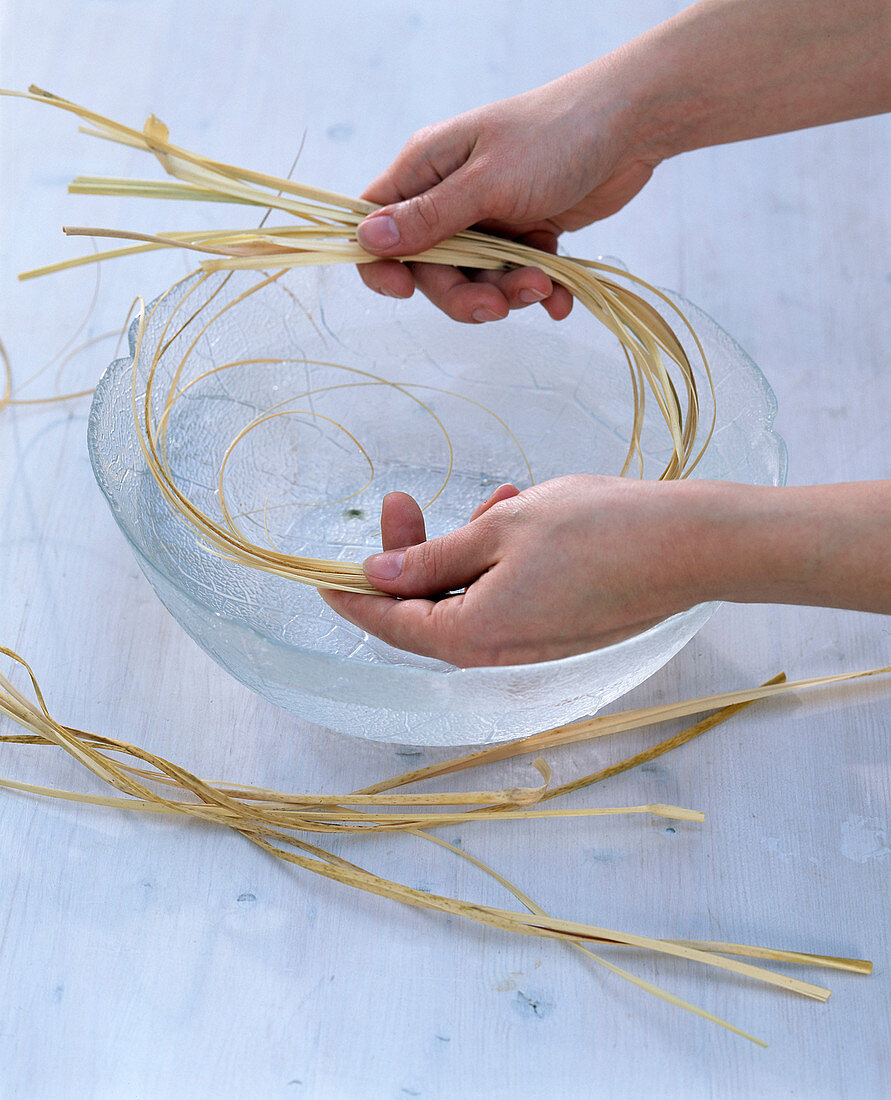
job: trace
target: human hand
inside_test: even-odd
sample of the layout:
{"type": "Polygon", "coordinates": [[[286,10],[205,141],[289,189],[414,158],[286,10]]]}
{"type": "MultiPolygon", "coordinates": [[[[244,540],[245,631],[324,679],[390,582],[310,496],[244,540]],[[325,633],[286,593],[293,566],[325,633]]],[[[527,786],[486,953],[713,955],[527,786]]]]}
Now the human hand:
{"type": "Polygon", "coordinates": [[[537,269],[470,273],[450,267],[400,263],[392,258],[417,254],[471,225],[553,252],[560,232],[579,228],[618,211],[645,185],[659,161],[687,150],[891,110],[886,45],[891,24],[888,0],[816,0],[792,5],[782,0],[702,0],[604,57],[533,91],[465,113],[417,132],[388,169],[371,184],[362,197],[384,206],[360,222],[359,242],[382,261],[360,265],[360,275],[373,290],[400,298],[410,297],[416,285],[451,318],[469,323],[505,318],[509,310],[540,300],[552,318],[566,317],[572,297],[537,269]]]}
{"type": "Polygon", "coordinates": [[[708,597],[694,561],[707,542],[697,524],[700,493],[693,482],[640,482],[619,478],[576,475],[549,481],[522,491],[504,485],[477,510],[468,525],[440,538],[426,541],[421,511],[411,497],[397,492],[386,497],[382,514],[383,553],[365,561],[366,576],[390,597],[329,591],[321,593],[332,608],[352,622],[397,647],[436,657],[460,666],[525,663],[562,657],[614,643],[708,597]],[[464,593],[440,599],[429,598],[465,585],[464,593]]]}
{"type": "MultiPolygon", "coordinates": [[[[415,133],[391,166],[364,191],[363,198],[384,205],[359,224],[359,241],[367,251],[386,257],[417,254],[471,225],[555,253],[558,235],[614,213],[632,198],[648,180],[659,158],[634,148],[609,59],[603,59],[531,92],[480,108],[415,133]]],[[[359,266],[360,276],[373,291],[399,298],[409,297],[417,286],[452,319],[476,323],[503,318],[511,310],[539,301],[554,319],[565,318],[573,305],[570,293],[538,269],[527,267],[506,272],[470,272],[452,267],[385,260],[359,266]]]]}

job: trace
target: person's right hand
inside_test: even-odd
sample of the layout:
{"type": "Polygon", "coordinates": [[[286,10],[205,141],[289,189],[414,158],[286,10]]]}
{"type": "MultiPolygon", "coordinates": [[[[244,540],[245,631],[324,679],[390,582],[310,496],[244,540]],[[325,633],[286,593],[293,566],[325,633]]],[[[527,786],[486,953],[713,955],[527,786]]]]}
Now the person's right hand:
{"type": "MultiPolygon", "coordinates": [[[[559,234],[604,218],[623,207],[648,181],[659,158],[636,150],[630,143],[631,127],[619,103],[609,57],[534,90],[469,112],[416,133],[388,169],[369,186],[362,197],[384,205],[359,224],[359,241],[366,250],[385,258],[417,254],[471,225],[555,253],[559,234]]],[[[417,286],[448,315],[458,321],[477,323],[504,318],[509,310],[540,301],[551,316],[562,320],[571,310],[572,296],[538,269],[528,267],[505,272],[470,272],[452,267],[385,260],[359,266],[362,279],[374,291],[399,298],[409,297],[417,286]]]]}

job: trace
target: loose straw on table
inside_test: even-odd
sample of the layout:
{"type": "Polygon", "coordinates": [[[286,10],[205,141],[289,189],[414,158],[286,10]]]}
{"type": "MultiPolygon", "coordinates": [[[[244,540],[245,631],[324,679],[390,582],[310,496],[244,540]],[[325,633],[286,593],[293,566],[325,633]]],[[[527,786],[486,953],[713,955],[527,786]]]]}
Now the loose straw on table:
{"type": "MultiPolygon", "coordinates": [[[[0,711],[27,732],[0,737],[0,741],[61,747],[97,776],[128,797],[102,797],[1,780],[10,789],[137,811],[179,814],[231,827],[272,855],[322,876],[406,904],[467,918],[506,931],[567,941],[616,974],[664,1000],[702,1016],[752,1040],[753,1036],[590,952],[585,944],[637,947],[698,962],[820,1000],[828,998],[828,989],[740,961],[741,956],[869,973],[872,964],[860,960],[736,944],[660,939],[554,918],[502,876],[472,856],[425,831],[435,825],[529,818],[540,813],[525,808],[586,786],[675,748],[758,700],[793,691],[889,673],[887,668],[786,683],[781,675],[759,687],[665,706],[645,708],[573,724],[428,768],[412,771],[345,796],[315,796],[205,781],[166,759],[126,742],[63,726],[51,717],[33,672],[16,652],[1,646],[0,651],[28,671],[36,705],[0,673],[0,711]],[[294,835],[298,832],[378,831],[385,829],[405,831],[451,850],[496,879],[529,910],[528,914],[423,892],[378,876],[294,835]],[[637,728],[694,713],[713,712],[694,726],[618,764],[549,791],[550,772],[542,759],[534,763],[544,782],[536,787],[455,793],[388,796],[385,791],[515,755],[637,728]],[[436,807],[423,813],[347,811],[346,806],[371,806],[377,810],[390,805],[436,807]],[[441,814],[437,807],[463,805],[475,801],[475,809],[441,814]],[[165,797],[147,784],[171,788],[191,798],[165,797]],[[122,763],[109,754],[126,757],[122,763]]],[[[687,820],[702,820],[701,813],[663,804],[581,811],[552,810],[552,817],[623,813],[661,814],[687,820]]]]}
{"type": "Polygon", "coordinates": [[[13,388],[13,373],[8,353],[0,339],[0,361],[3,377],[0,393],[0,411],[9,406],[31,406],[61,403],[91,395],[93,387],[38,397],[20,397],[20,393],[28,387],[53,366],[57,367],[57,380],[65,366],[78,355],[103,341],[116,337],[119,344],[125,334],[124,330],[116,329],[76,342],[88,325],[99,299],[100,285],[100,269],[97,265],[95,284],[90,302],[80,322],[61,348],[45,363],[28,378],[13,388]]]}

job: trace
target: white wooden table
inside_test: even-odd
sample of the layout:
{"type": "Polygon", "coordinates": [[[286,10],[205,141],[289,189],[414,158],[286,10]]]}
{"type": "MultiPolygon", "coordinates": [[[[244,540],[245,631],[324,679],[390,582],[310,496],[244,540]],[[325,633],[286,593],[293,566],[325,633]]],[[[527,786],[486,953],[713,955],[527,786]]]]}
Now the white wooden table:
{"type": "MultiPolygon", "coordinates": [[[[674,754],[576,797],[570,805],[674,802],[706,810],[705,827],[634,819],[506,824],[460,831],[462,841],[556,914],[641,933],[755,943],[874,959],[873,977],[820,972],[835,993],[825,1006],[669,961],[610,956],[769,1041],[766,1051],[643,994],[559,947],[408,909],[287,869],[224,830],[0,793],[0,1096],[20,1098],[287,1097],[883,1097],[891,1094],[889,693],[887,681],[762,704],[674,754]]],[[[629,4],[423,3],[228,1],[6,0],[0,14],[0,84],[37,84],[135,125],[154,110],[184,146],[283,175],[306,131],[298,174],[304,181],[357,193],[419,125],[542,82],[607,50],[683,6],[659,0],[629,4]]],[[[793,483],[890,476],[889,119],[877,119],[701,152],[665,165],[627,211],[576,236],[573,252],[619,255],[632,270],[701,304],[746,346],[775,388],[793,483]]],[[[443,755],[360,742],[310,725],[254,697],[206,658],[157,603],[94,485],[84,447],[88,399],[7,410],[0,419],[0,639],[29,659],[59,720],[146,745],[204,775],[319,792],[354,787],[443,755]]],[[[62,223],[175,225],[122,202],[67,197],[64,184],[79,172],[144,174],[140,156],[77,135],[72,119],[25,102],[0,100],[0,333],[22,382],[71,338],[91,301],[93,274],[16,284],[17,271],[74,253],[58,230],[62,223]]],[[[751,685],[783,668],[795,678],[889,663],[889,619],[813,609],[726,606],[676,659],[623,702],[635,706],[751,685]]],[[[494,882],[407,837],[337,843],[336,851],[424,889],[510,905],[494,882]]],[[[136,293],[154,294],[184,269],[169,261],[105,267],[95,309],[74,344],[116,327],[136,293]]],[[[52,749],[0,749],[0,776],[97,791],[74,762],[52,749]]],[[[34,382],[27,396],[91,385],[115,350],[106,339],[34,382]]],[[[653,733],[552,755],[556,776],[596,767],[655,740],[653,733]]],[[[530,782],[528,765],[519,761],[490,777],[493,783],[530,782]]]]}

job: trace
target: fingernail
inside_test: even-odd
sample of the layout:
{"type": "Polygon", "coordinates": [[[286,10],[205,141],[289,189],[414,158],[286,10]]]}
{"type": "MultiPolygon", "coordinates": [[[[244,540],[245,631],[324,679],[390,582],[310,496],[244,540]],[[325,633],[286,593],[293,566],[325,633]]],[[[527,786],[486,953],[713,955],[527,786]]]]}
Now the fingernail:
{"type": "Polygon", "coordinates": [[[358,227],[358,238],[361,245],[370,251],[379,251],[391,248],[399,244],[400,240],[400,234],[395,220],[389,215],[367,217],[358,227]]]}
{"type": "Polygon", "coordinates": [[[519,291],[519,299],[526,304],[530,304],[542,301],[546,296],[546,295],[536,290],[529,288],[519,291]]]}
{"type": "Polygon", "coordinates": [[[405,551],[401,550],[373,555],[366,559],[363,565],[364,572],[369,579],[393,580],[399,577],[402,571],[405,551]]]}
{"type": "Polygon", "coordinates": [[[472,312],[473,320],[480,323],[495,321],[500,319],[499,315],[493,311],[486,308],[480,308],[472,312]]]}

